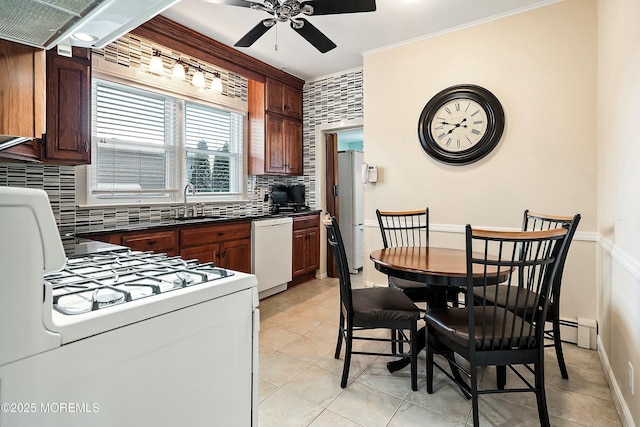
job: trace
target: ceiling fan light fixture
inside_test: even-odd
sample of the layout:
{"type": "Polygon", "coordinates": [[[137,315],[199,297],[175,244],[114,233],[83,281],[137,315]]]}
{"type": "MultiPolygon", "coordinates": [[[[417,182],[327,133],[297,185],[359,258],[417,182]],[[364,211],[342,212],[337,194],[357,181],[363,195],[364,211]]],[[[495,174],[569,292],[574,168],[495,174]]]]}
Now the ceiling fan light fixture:
{"type": "Polygon", "coordinates": [[[172,79],[178,81],[184,81],[186,77],[185,66],[185,65],[179,58],[173,68],[172,75],[172,79]]]}
{"type": "Polygon", "coordinates": [[[154,49],[153,54],[150,60],[149,65],[149,72],[155,74],[162,75],[164,71],[161,55],[159,51],[154,49]]]}

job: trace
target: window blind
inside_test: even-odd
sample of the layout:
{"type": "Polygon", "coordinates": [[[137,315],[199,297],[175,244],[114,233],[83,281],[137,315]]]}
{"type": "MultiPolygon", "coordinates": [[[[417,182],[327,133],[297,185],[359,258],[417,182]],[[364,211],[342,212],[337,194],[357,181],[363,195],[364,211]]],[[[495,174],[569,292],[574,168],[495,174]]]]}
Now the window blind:
{"type": "Polygon", "coordinates": [[[170,193],[178,193],[176,176],[178,153],[177,104],[175,100],[164,95],[111,82],[93,79],[93,121],[94,155],[92,171],[92,193],[102,198],[136,196],[143,194],[147,197],[167,197],[170,193]]]}
{"type": "Polygon", "coordinates": [[[185,179],[194,185],[197,193],[239,193],[242,174],[242,144],[243,132],[242,128],[243,116],[237,113],[191,102],[185,102],[185,145],[187,158],[185,170],[186,174],[185,179]]]}

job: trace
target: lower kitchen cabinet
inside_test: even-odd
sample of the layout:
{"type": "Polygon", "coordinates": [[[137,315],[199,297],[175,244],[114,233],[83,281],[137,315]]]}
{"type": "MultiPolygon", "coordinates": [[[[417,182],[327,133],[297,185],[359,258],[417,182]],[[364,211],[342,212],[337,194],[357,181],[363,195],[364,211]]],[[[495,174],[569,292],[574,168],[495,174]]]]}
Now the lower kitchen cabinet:
{"type": "Polygon", "coordinates": [[[178,256],[178,235],[176,230],[169,230],[168,231],[136,232],[123,234],[121,244],[134,250],[145,251],[151,251],[161,253],[165,253],[170,256],[178,256]]]}
{"type": "Polygon", "coordinates": [[[170,256],[181,256],[184,260],[196,259],[201,263],[211,262],[216,266],[247,273],[251,273],[251,221],[241,222],[171,227],[161,230],[156,230],[102,234],[86,236],[91,239],[126,246],[135,250],[165,253],[170,256]]]}
{"type": "Polygon", "coordinates": [[[320,241],[319,214],[312,214],[308,215],[295,216],[293,219],[293,249],[292,272],[292,280],[291,284],[297,284],[315,278],[315,271],[319,268],[320,260],[320,241]]]}
{"type": "Polygon", "coordinates": [[[212,262],[217,266],[239,271],[250,273],[251,267],[251,226],[250,222],[186,227],[180,228],[180,256],[185,259],[192,259],[196,258],[201,262],[212,262]]]}

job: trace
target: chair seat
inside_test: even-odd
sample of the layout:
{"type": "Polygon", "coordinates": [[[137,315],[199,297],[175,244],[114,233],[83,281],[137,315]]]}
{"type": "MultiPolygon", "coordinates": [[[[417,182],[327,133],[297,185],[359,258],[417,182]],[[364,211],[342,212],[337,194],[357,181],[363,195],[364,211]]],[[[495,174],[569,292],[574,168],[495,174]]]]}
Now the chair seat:
{"type": "MultiPolygon", "coordinates": [[[[487,301],[501,307],[508,307],[512,312],[517,307],[518,314],[522,314],[526,306],[531,307],[535,305],[535,301],[536,293],[523,289],[518,290],[517,286],[503,285],[488,285],[486,289],[485,297],[487,301]]],[[[546,316],[547,321],[551,321],[553,317],[553,302],[550,300],[547,311],[546,316]]],[[[483,291],[474,289],[474,295],[478,298],[483,299],[483,291]]]]}
{"type": "Polygon", "coordinates": [[[353,289],[352,293],[354,313],[354,317],[367,320],[417,321],[420,317],[420,309],[401,291],[397,289],[384,287],[375,288],[353,289]]]}
{"type": "MultiPolygon", "coordinates": [[[[495,307],[495,310],[487,310],[482,307],[474,307],[474,315],[475,331],[474,336],[479,337],[485,336],[484,340],[476,338],[476,349],[483,350],[519,348],[535,348],[535,329],[527,322],[500,307],[495,307]],[[513,335],[509,333],[503,334],[503,329],[507,331],[514,331],[513,335]],[[518,336],[518,331],[523,331],[523,337],[518,336]],[[531,327],[532,333],[529,333],[531,327]]],[[[467,308],[451,308],[449,309],[434,309],[428,310],[425,316],[428,325],[433,327],[437,333],[447,336],[462,347],[469,347],[469,330],[467,308]]]]}

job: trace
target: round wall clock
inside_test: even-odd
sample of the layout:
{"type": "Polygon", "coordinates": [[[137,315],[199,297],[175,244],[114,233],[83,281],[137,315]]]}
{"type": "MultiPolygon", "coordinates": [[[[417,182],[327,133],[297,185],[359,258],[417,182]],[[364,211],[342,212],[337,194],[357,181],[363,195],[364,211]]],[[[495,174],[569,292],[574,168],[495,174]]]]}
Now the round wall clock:
{"type": "Polygon", "coordinates": [[[504,127],[504,111],[498,99],[487,89],[474,85],[456,85],[445,89],[435,95],[425,106],[420,116],[418,124],[418,133],[421,144],[426,153],[437,160],[448,164],[461,165],[472,163],[484,157],[492,151],[500,140],[504,127]]]}

